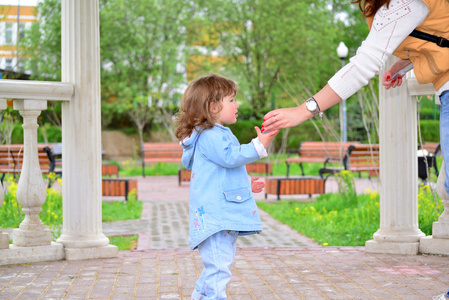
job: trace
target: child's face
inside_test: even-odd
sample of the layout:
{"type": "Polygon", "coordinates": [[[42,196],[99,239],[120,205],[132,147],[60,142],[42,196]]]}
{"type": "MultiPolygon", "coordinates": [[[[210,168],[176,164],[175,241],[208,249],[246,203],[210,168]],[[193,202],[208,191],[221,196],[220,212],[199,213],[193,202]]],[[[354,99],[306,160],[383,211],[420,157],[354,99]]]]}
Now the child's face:
{"type": "MultiPolygon", "coordinates": [[[[228,96],[224,97],[221,104],[222,108],[218,113],[217,117],[216,122],[221,125],[225,125],[234,124],[237,120],[238,114],[238,108],[239,106],[235,99],[235,96],[231,95],[232,96],[228,96]]],[[[211,109],[213,113],[217,113],[219,106],[217,105],[213,105],[212,104],[211,109]]]]}

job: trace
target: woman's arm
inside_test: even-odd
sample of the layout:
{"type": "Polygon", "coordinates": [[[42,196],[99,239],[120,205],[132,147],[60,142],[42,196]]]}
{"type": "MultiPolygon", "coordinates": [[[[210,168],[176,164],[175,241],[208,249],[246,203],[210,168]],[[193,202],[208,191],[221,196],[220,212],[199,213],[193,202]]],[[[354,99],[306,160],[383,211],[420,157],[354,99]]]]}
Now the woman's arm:
{"type": "MultiPolygon", "coordinates": [[[[388,9],[384,5],[376,14],[369,35],[359,48],[356,55],[350,59],[350,62],[336,73],[329,81],[327,85],[314,96],[322,112],[342,100],[346,99],[368,83],[383,67],[389,57],[399,45],[411,32],[415,28],[420,25],[427,16],[429,11],[426,5],[420,0],[408,1],[404,4],[401,0],[392,0],[388,9]]],[[[313,116],[305,107],[305,103],[298,107],[287,109],[281,109],[272,111],[266,114],[262,125],[265,131],[289,127],[296,126],[313,116]]]]}

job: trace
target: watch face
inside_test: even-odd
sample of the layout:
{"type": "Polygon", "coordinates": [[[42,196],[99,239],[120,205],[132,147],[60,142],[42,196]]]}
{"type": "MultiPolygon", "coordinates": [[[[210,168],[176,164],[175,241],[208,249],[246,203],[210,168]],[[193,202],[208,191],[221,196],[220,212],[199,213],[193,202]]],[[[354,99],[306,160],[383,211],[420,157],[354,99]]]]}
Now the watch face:
{"type": "Polygon", "coordinates": [[[306,105],[306,106],[309,111],[315,111],[317,108],[317,103],[314,101],[308,101],[306,105]]]}

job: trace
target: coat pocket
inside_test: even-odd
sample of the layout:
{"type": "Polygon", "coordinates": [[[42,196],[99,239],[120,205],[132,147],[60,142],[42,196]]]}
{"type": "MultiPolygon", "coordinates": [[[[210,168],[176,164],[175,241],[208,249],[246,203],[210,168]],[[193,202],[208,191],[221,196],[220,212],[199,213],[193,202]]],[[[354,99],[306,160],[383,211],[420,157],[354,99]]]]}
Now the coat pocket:
{"type": "Polygon", "coordinates": [[[234,202],[243,202],[251,198],[251,192],[249,188],[242,188],[240,189],[239,189],[227,191],[224,192],[224,195],[227,201],[234,202]]]}

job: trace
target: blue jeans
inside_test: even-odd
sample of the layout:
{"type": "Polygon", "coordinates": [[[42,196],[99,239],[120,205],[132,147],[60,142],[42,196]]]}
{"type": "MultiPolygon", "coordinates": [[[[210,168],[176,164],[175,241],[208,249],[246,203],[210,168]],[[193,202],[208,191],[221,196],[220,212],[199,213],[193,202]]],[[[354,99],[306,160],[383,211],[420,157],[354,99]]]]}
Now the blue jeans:
{"type": "Polygon", "coordinates": [[[209,237],[198,246],[204,266],[204,268],[200,277],[195,284],[195,289],[192,294],[191,299],[194,300],[223,300],[227,299],[226,290],[226,285],[230,280],[232,275],[229,269],[233,265],[236,249],[236,244],[238,236],[238,231],[220,231],[209,237]]]}
{"type": "Polygon", "coordinates": [[[446,179],[444,185],[447,193],[449,194],[449,90],[443,92],[440,96],[441,107],[440,114],[440,138],[441,150],[445,166],[445,170],[439,170],[446,172],[446,179]]]}

